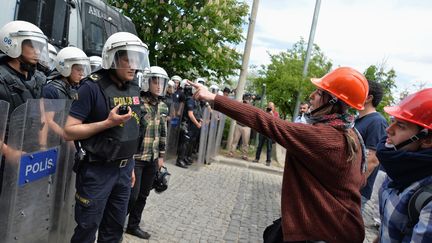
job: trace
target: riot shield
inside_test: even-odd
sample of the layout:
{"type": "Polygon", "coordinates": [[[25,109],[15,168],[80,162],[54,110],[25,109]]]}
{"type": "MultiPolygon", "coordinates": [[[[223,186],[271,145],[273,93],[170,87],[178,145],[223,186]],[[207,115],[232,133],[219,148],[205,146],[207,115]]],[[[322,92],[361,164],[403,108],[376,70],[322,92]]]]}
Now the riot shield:
{"type": "MultiPolygon", "coordinates": [[[[0,101],[0,148],[2,148],[4,142],[6,130],[6,126],[9,112],[9,103],[5,101],[1,100],[0,101]]],[[[2,156],[2,149],[0,149],[0,159],[2,156]]],[[[2,182],[0,180],[0,186],[2,182]]],[[[1,192],[1,187],[0,189],[0,194],[1,192]]],[[[2,178],[0,175],[0,179],[2,178]]],[[[1,174],[1,170],[0,172],[1,174]]]]}
{"type": "MultiPolygon", "coordinates": [[[[0,225],[0,237],[6,242],[60,242],[66,239],[59,236],[58,227],[62,225],[60,221],[62,210],[65,206],[64,198],[71,199],[70,195],[73,191],[64,191],[65,186],[70,188],[69,181],[64,181],[65,173],[73,174],[64,168],[69,166],[71,154],[62,137],[62,131],[66,117],[69,111],[70,101],[62,100],[28,100],[28,102],[16,108],[11,115],[9,122],[7,145],[14,151],[5,156],[5,164],[3,186],[3,191],[0,197],[0,221],[5,223],[0,225]]],[[[68,201],[68,205],[73,204],[68,201]]]]}
{"type": "Polygon", "coordinates": [[[183,114],[184,103],[180,102],[173,102],[169,110],[169,118],[167,126],[167,136],[165,160],[174,159],[177,157],[177,153],[181,127],[182,118],[183,114]]]}
{"type": "Polygon", "coordinates": [[[210,124],[210,112],[208,108],[206,106],[203,113],[201,126],[200,133],[200,137],[198,153],[197,162],[200,163],[205,163],[207,147],[207,143],[208,135],[210,124]]]}
{"type": "Polygon", "coordinates": [[[224,129],[226,120],[226,115],[222,114],[224,113],[219,113],[219,117],[217,133],[216,138],[214,155],[212,156],[215,156],[219,154],[220,149],[223,136],[224,129]]]}
{"type": "Polygon", "coordinates": [[[208,134],[207,145],[206,160],[207,164],[210,164],[215,154],[216,135],[217,133],[219,116],[219,112],[213,110],[210,115],[211,117],[209,125],[209,130],[208,134]]]}

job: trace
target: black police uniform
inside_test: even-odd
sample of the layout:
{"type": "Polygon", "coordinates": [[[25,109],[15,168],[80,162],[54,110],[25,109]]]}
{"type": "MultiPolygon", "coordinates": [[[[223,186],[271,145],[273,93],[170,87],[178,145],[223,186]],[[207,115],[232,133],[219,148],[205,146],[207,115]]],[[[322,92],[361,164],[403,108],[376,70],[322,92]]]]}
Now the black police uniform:
{"type": "Polygon", "coordinates": [[[200,128],[197,127],[188,116],[188,111],[192,111],[197,121],[198,121],[202,118],[202,114],[201,107],[198,101],[196,101],[190,96],[186,98],[186,106],[184,110],[183,119],[183,123],[181,133],[181,143],[177,160],[177,165],[181,166],[181,161],[183,161],[187,164],[191,164],[191,157],[194,147],[197,142],[200,132],[200,128]]]}
{"type": "Polygon", "coordinates": [[[56,71],[54,71],[51,76],[50,75],[47,79],[47,83],[44,87],[42,92],[42,96],[45,98],[50,99],[70,99],[74,100],[78,98],[78,94],[77,92],[78,86],[73,86],[63,80],[62,79],[62,75],[56,71]]]}
{"type": "Polygon", "coordinates": [[[46,76],[41,72],[35,69],[34,71],[29,71],[26,78],[22,73],[18,72],[8,65],[9,57],[5,55],[0,55],[0,100],[6,101],[10,103],[9,114],[17,107],[25,103],[29,99],[36,99],[41,98],[42,90],[43,85],[46,83],[46,76]]]}
{"type": "MultiPolygon", "coordinates": [[[[41,97],[42,88],[46,81],[45,75],[41,72],[37,70],[29,71],[27,77],[15,70],[7,63],[11,58],[4,54],[0,54],[0,100],[4,100],[10,104],[9,111],[9,115],[19,106],[25,103],[29,99],[37,99],[41,97]]],[[[1,158],[0,175],[0,195],[3,181],[4,163],[4,158],[1,158]]],[[[29,127],[28,132],[38,132],[41,127],[36,127],[33,129],[29,127]]],[[[32,115],[37,119],[40,117],[40,113],[32,115]]],[[[7,137],[5,137],[5,142],[7,142],[7,137]]],[[[31,123],[35,125],[40,123],[31,123]]],[[[32,112],[36,113],[39,111],[34,111],[32,112]]],[[[34,146],[39,146],[38,144],[34,146]]]]}
{"type": "Polygon", "coordinates": [[[132,157],[138,145],[138,136],[140,108],[139,87],[131,82],[120,88],[110,79],[107,70],[102,70],[83,80],[78,92],[78,98],[72,105],[70,112],[71,116],[86,123],[91,123],[104,120],[108,117],[110,110],[118,104],[127,105],[133,110],[132,118],[123,124],[103,131],[89,138],[80,141],[82,148],[77,149],[85,151],[85,156],[78,156],[83,158],[77,169],[76,183],[76,195],[75,218],[77,226],[70,242],[95,242],[95,232],[98,231],[98,242],[119,242],[123,234],[123,230],[131,188],[131,175],[134,165],[132,157]]]}

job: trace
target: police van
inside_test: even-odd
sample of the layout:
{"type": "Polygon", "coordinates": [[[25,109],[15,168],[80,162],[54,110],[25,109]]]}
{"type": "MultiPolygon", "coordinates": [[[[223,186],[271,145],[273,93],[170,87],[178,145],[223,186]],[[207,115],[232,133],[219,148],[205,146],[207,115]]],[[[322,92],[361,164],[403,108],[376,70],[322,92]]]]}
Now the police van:
{"type": "Polygon", "coordinates": [[[126,17],[116,8],[109,5],[103,0],[2,0],[2,13],[0,16],[0,27],[13,20],[22,20],[30,22],[38,26],[48,38],[49,42],[60,49],[67,46],[74,46],[80,48],[89,56],[95,55],[100,56],[102,51],[103,46],[106,40],[111,34],[122,31],[130,32],[136,35],[136,29],[130,18],[126,17]]]}

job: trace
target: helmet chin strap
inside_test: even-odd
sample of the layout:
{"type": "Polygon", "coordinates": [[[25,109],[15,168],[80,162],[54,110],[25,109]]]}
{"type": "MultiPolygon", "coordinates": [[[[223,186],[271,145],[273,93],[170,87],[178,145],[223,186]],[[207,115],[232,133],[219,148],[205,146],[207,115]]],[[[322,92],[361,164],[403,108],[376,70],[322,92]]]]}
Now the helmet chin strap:
{"type": "MultiPolygon", "coordinates": [[[[409,144],[419,140],[428,136],[428,132],[429,133],[427,128],[425,128],[420,131],[420,132],[406,140],[402,142],[397,145],[390,146],[396,151],[409,144]]],[[[388,147],[390,147],[389,145],[388,147]]],[[[386,146],[387,148],[387,145],[386,146]]]]}
{"type": "Polygon", "coordinates": [[[35,71],[37,66],[35,65],[26,63],[23,59],[22,56],[21,56],[17,58],[20,63],[20,70],[23,71],[29,72],[33,72],[35,71]]]}
{"type": "Polygon", "coordinates": [[[319,111],[320,111],[329,106],[336,104],[338,102],[338,98],[337,97],[333,97],[332,99],[328,101],[329,102],[321,106],[316,109],[313,110],[309,113],[312,115],[318,112],[319,111]]]}

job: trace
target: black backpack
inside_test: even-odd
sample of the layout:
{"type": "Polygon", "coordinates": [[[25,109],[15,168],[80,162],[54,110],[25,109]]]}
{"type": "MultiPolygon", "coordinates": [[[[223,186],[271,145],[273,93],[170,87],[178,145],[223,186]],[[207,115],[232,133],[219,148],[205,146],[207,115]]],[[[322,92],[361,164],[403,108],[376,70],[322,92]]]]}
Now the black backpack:
{"type": "Polygon", "coordinates": [[[425,185],[417,189],[411,197],[408,203],[408,212],[409,224],[412,228],[419,221],[419,217],[420,213],[424,206],[426,206],[431,200],[432,202],[432,184],[428,184],[430,185],[425,185]]]}

